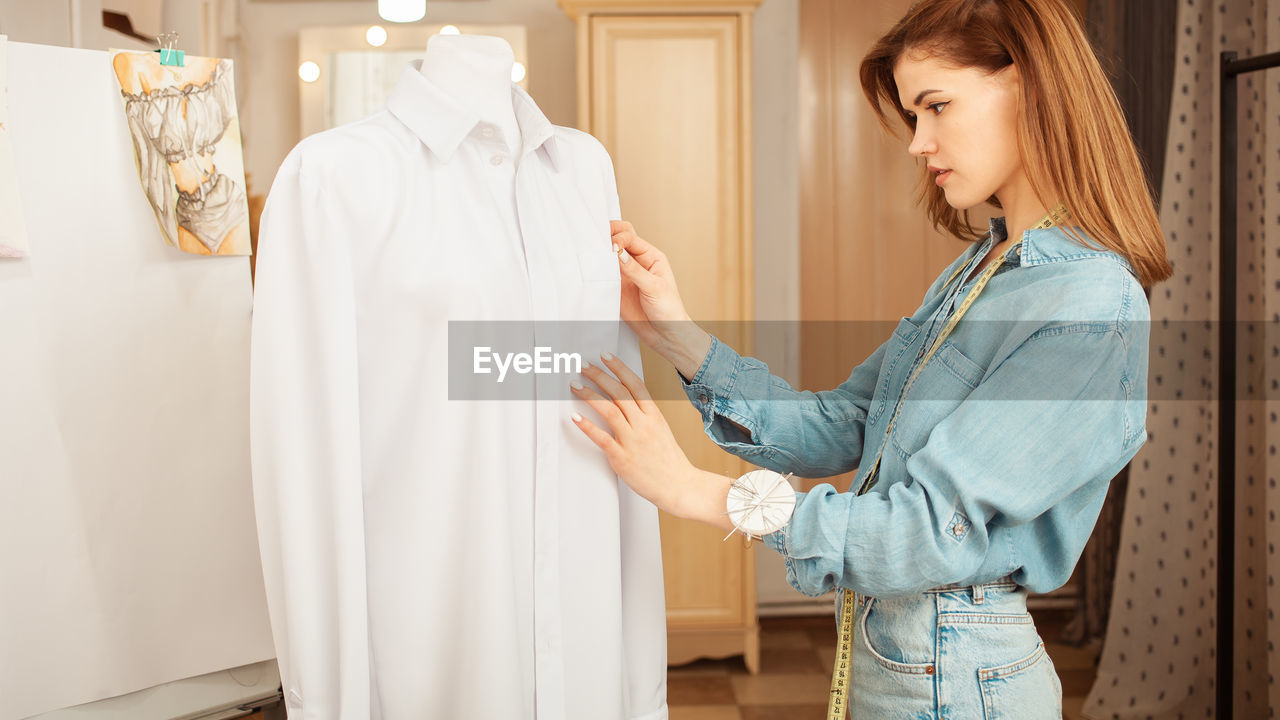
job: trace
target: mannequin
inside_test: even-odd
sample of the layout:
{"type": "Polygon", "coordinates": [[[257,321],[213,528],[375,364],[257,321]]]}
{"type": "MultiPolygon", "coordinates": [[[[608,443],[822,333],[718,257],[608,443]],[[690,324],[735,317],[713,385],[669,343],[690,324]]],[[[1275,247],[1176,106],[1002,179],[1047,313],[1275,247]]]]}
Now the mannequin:
{"type": "Polygon", "coordinates": [[[506,41],[498,37],[475,35],[437,35],[429,39],[420,70],[426,78],[482,122],[496,126],[501,131],[501,139],[517,158],[521,145],[521,137],[512,102],[511,79],[514,60],[513,50],[506,41]]]}
{"type": "Polygon", "coordinates": [[[639,369],[639,341],[619,320],[620,278],[608,222],[621,216],[612,165],[604,146],[584,132],[555,126],[510,76],[514,53],[499,37],[433,36],[423,62],[406,67],[383,112],[303,139],[277,172],[262,218],[254,304],[250,427],[255,506],[269,608],[285,700],[291,720],[392,720],[426,718],[545,720],[666,720],[666,619],[657,509],[619,482],[603,456],[566,418],[570,398],[568,373],[541,375],[499,402],[452,392],[478,376],[450,363],[453,320],[482,325],[554,321],[554,347],[590,361],[607,351],[639,369]]]}

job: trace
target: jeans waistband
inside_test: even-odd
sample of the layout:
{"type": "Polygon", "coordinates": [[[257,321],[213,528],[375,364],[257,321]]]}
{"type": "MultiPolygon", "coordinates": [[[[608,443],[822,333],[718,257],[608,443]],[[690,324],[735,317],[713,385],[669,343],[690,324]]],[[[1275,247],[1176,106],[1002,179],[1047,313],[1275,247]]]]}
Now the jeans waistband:
{"type": "Polygon", "coordinates": [[[1013,580],[1011,575],[1007,575],[979,585],[956,583],[950,584],[929,589],[924,591],[926,593],[935,593],[950,592],[978,587],[987,588],[1016,587],[1017,583],[1013,580]]]}

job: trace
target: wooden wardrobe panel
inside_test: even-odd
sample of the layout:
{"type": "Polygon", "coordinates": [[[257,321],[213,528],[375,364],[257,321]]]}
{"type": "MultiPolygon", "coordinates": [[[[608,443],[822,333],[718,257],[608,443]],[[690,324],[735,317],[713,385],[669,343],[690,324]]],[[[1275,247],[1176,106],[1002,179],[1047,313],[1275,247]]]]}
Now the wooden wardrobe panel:
{"type": "MultiPolygon", "coordinates": [[[[752,339],[744,321],[752,319],[752,266],[750,190],[750,105],[749,64],[743,49],[750,47],[749,16],[721,3],[703,13],[693,3],[666,6],[630,0],[614,3],[592,1],[588,3],[561,3],[579,22],[580,121],[612,154],[624,217],[667,254],[680,279],[681,293],[691,315],[735,348],[750,353],[752,339]]],[[[758,631],[755,612],[754,556],[737,540],[722,542],[724,532],[663,514],[661,520],[668,619],[669,659],[674,665],[700,657],[743,654],[753,672],[758,665],[758,631]]],[[[731,477],[750,469],[745,463],[726,453],[705,437],[700,416],[685,398],[678,378],[666,362],[645,348],[645,379],[694,465],[731,477]]]]}

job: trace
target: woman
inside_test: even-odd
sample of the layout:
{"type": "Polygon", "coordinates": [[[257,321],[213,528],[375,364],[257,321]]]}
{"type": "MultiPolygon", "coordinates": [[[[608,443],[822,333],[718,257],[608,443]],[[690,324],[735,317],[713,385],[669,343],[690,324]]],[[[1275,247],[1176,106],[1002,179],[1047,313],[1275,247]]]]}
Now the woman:
{"type": "MultiPolygon", "coordinates": [[[[795,391],[755,359],[742,357],[688,321],[667,259],[624,222],[613,226],[624,279],[623,315],[643,340],[676,366],[711,438],[729,451],[769,470],[819,478],[858,468],[850,493],[824,485],[799,495],[788,521],[764,540],[785,558],[789,582],[806,595],[841,589],[843,631],[853,635],[846,669],[838,652],[832,703],[851,672],[855,717],[1041,718],[1061,715],[1061,687],[1025,607],[1027,591],[1046,592],[1066,583],[1096,520],[1110,480],[1144,443],[1149,309],[1143,291],[1171,274],[1149,190],[1115,97],[1074,16],[1061,0],[923,0],[880,40],[861,63],[862,89],[887,127],[889,105],[912,132],[908,151],[919,160],[926,183],[921,200],[934,224],[974,243],[930,285],[919,308],[835,390],[815,393],[795,391]],[[988,200],[1005,212],[981,238],[967,226],[967,211],[988,200]]],[[[574,422],[602,449],[623,481],[667,512],[732,530],[725,504],[734,481],[691,467],[634,372],[607,356],[608,373],[593,367],[583,373],[604,392],[573,386],[613,432],[575,414],[574,422]]]]}

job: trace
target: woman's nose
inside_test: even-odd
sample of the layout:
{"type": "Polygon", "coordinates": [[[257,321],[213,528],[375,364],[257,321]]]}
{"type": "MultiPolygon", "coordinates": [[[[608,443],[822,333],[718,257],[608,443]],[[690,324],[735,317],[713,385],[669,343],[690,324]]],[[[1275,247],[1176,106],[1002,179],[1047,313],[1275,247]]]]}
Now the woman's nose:
{"type": "Polygon", "coordinates": [[[910,155],[922,157],[936,152],[936,143],[931,134],[922,129],[918,123],[913,134],[912,141],[907,148],[910,155]]]}

